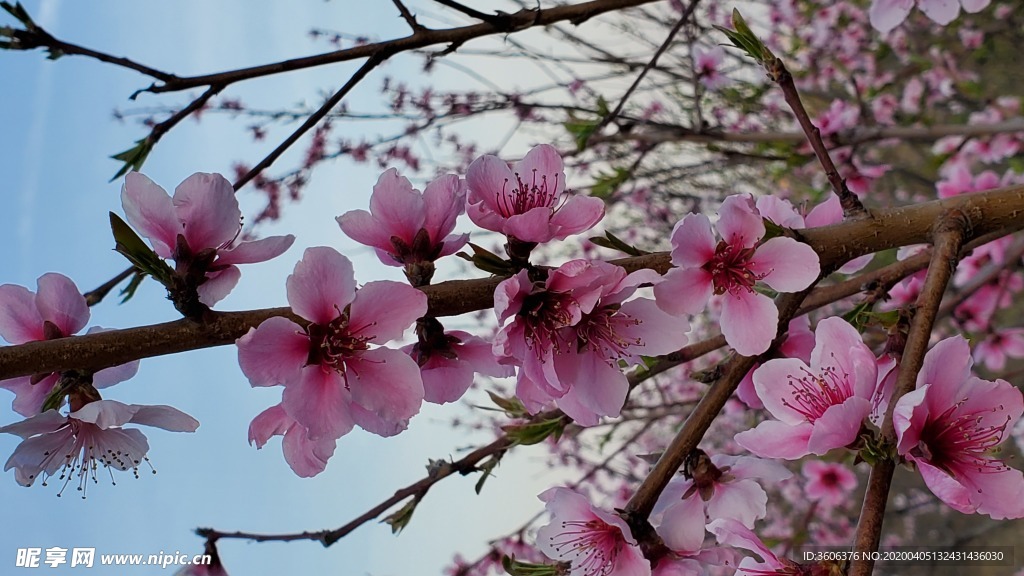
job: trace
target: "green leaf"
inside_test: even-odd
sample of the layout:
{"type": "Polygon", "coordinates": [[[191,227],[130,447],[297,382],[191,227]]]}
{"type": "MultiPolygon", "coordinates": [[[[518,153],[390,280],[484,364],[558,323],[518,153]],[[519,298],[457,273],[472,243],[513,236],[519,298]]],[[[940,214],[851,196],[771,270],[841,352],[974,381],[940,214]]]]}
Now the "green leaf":
{"type": "Polygon", "coordinates": [[[391,527],[393,534],[398,534],[408,525],[421,498],[420,496],[415,496],[397,511],[380,521],[387,524],[391,527]]]}
{"type": "Polygon", "coordinates": [[[640,256],[645,254],[649,254],[649,252],[641,250],[625,242],[610,232],[606,232],[604,237],[593,237],[589,238],[590,242],[599,246],[622,252],[631,256],[640,256]]]}
{"type": "Polygon", "coordinates": [[[149,137],[137,140],[135,146],[110,157],[123,162],[122,166],[118,171],[110,180],[113,181],[123,176],[131,171],[138,171],[143,165],[152,149],[153,143],[149,137]]]}
{"type": "Polygon", "coordinates": [[[500,462],[501,458],[499,454],[496,454],[487,459],[485,462],[477,466],[477,470],[483,473],[476,483],[474,488],[477,495],[481,493],[483,487],[487,479],[492,475],[494,470],[500,462]]]}
{"type": "Polygon", "coordinates": [[[714,27],[727,36],[730,41],[761,65],[766,65],[776,60],[775,56],[757,37],[748,26],[738,9],[734,9],[732,14],[733,30],[718,26],[714,27]]]}
{"type": "Polygon", "coordinates": [[[464,252],[460,252],[455,255],[474,264],[477,268],[496,275],[509,275],[515,273],[516,269],[510,262],[491,252],[473,243],[468,243],[474,254],[471,256],[464,252]]]}
{"type": "Polygon", "coordinates": [[[518,445],[532,445],[537,444],[553,436],[557,442],[565,428],[565,421],[560,417],[537,422],[519,425],[512,425],[503,427],[508,436],[518,445]]]}
{"type": "Polygon", "coordinates": [[[144,279],[146,275],[140,272],[136,272],[124,289],[123,288],[119,294],[122,296],[121,303],[122,305],[132,298],[144,279]]]}
{"type": "Polygon", "coordinates": [[[151,275],[165,286],[169,286],[175,271],[150,248],[144,242],[127,223],[114,213],[109,213],[111,227],[115,242],[115,250],[125,256],[136,268],[141,273],[151,275]]]}
{"type": "Polygon", "coordinates": [[[631,176],[631,171],[625,168],[616,167],[612,173],[600,172],[597,179],[590,189],[590,195],[596,197],[603,199],[608,199],[616,192],[621,185],[628,181],[631,176]]]}
{"type": "Polygon", "coordinates": [[[505,398],[490,391],[486,391],[492,401],[496,405],[504,411],[509,417],[518,418],[528,416],[528,412],[520,401],[515,398],[505,398]]]}
{"type": "Polygon", "coordinates": [[[514,556],[508,556],[502,556],[502,566],[506,573],[515,576],[555,576],[566,573],[563,567],[569,565],[565,564],[561,565],[537,564],[517,561],[514,556]]]}

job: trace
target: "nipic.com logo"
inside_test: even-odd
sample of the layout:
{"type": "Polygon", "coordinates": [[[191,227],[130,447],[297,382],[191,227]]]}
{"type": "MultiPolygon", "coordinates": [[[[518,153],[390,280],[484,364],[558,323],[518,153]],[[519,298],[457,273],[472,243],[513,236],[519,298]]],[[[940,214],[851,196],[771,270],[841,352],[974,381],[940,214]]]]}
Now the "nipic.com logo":
{"type": "Polygon", "coordinates": [[[70,548],[53,547],[47,548],[35,547],[17,548],[15,567],[22,568],[35,568],[46,567],[55,568],[59,566],[90,568],[96,564],[98,558],[98,565],[129,566],[159,566],[164,569],[173,566],[208,565],[212,564],[212,558],[209,554],[190,555],[182,554],[178,551],[172,554],[161,551],[157,554],[97,554],[95,548],[70,548]]]}

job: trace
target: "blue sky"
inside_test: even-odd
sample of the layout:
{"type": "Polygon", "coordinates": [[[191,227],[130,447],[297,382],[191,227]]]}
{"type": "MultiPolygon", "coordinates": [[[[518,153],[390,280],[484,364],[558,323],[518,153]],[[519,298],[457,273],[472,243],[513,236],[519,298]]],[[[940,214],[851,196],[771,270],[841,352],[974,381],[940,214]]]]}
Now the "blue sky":
{"type": "MultiPolygon", "coordinates": [[[[283,460],[278,439],[259,452],[245,444],[250,418],[279,400],[279,389],[251,389],[238,367],[233,346],[144,361],[137,377],[110,389],[104,397],[129,403],[174,405],[203,423],[194,435],[147,431],[157,475],[118,475],[115,487],[103,475],[84,501],[71,491],[58,499],[55,485],[20,488],[9,471],[0,477],[6,521],[0,531],[0,572],[13,573],[17,547],[96,547],[98,553],[200,553],[202,541],[190,532],[196,527],[279,533],[337,527],[423,474],[427,458],[460,457],[458,450],[489,439],[449,427],[452,409],[426,405],[405,434],[384,440],[358,430],[343,438],[326,472],[314,479],[295,478],[283,460]]],[[[36,277],[54,270],[69,276],[86,292],[125,267],[123,257],[113,252],[106,212],[120,212],[120,182],[107,182],[119,166],[108,158],[145,134],[138,125],[113,121],[111,110],[132,106],[126,97],[151,81],[132,72],[78,57],[46,62],[43,53],[0,53],[0,172],[6,176],[0,183],[0,281],[35,288],[36,277]]],[[[59,37],[182,75],[209,72],[322,51],[326,46],[312,44],[306,34],[313,25],[386,37],[406,32],[391,3],[360,2],[356,21],[349,0],[293,2],[218,1],[76,3],[55,1],[23,2],[39,23],[59,37]]],[[[486,539],[513,528],[542,508],[535,495],[551,483],[535,452],[508,457],[479,498],[471,491],[476,478],[451,478],[434,488],[403,535],[393,537],[388,527],[371,522],[328,550],[315,543],[264,544],[225,540],[219,549],[231,575],[293,574],[437,574],[457,550],[475,558],[486,539]]],[[[284,306],[284,280],[305,246],[331,245],[351,257],[359,280],[401,279],[400,270],[381,267],[371,253],[342,236],[332,217],[354,208],[365,207],[377,170],[338,162],[315,173],[303,204],[288,208],[284,221],[264,228],[263,234],[296,232],[297,244],[277,261],[245,267],[240,285],[218,308],[226,310],[284,306]]],[[[198,124],[189,119],[162,140],[142,171],[169,190],[194,171],[230,173],[232,160],[258,161],[276,142],[251,143],[239,124],[208,116],[198,124]]],[[[336,88],[355,67],[342,63],[321,71],[301,72],[247,83],[224,93],[254,106],[279,107],[302,101],[317,102],[320,89],[336,88]]],[[[123,327],[173,320],[177,315],[155,283],[146,282],[133,301],[121,306],[114,297],[93,308],[90,326],[123,327]]],[[[75,569],[36,569],[46,573],[112,575],[173,573],[159,568],[75,569]]],[[[388,65],[387,74],[418,79],[419,59],[399,58],[388,65]]],[[[353,94],[353,103],[371,103],[384,76],[379,73],[353,94]]],[[[137,105],[181,104],[187,95],[141,95],[137,105]]],[[[17,420],[5,400],[0,406],[0,424],[17,420]]],[[[18,439],[0,436],[0,454],[10,454],[18,439]]],[[[243,212],[256,210],[259,203],[242,191],[243,212]]]]}

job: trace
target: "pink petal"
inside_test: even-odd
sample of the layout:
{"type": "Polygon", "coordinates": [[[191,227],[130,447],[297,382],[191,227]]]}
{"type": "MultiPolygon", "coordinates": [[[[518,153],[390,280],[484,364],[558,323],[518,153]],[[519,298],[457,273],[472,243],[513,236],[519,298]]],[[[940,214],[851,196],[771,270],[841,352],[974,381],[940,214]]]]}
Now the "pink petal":
{"type": "Polygon", "coordinates": [[[717,483],[712,498],[707,503],[707,512],[709,517],[713,519],[722,518],[734,518],[749,528],[753,528],[756,520],[765,517],[766,513],[767,494],[758,483],[752,480],[744,480],[724,483],[717,483]]]}
{"type": "Polygon", "coordinates": [[[282,405],[288,414],[308,429],[308,438],[315,440],[339,438],[349,432],[354,425],[349,411],[350,395],[345,389],[345,383],[337,372],[325,369],[318,365],[311,365],[303,368],[299,379],[287,384],[282,395],[282,405]]]}
{"type": "Polygon", "coordinates": [[[285,433],[282,445],[285,460],[294,472],[300,477],[305,478],[312,477],[322,472],[326,467],[327,461],[333,456],[337,441],[333,439],[326,439],[315,441],[309,439],[304,428],[297,424],[293,424],[285,433]]]}
{"type": "Polygon", "coordinates": [[[674,226],[671,236],[672,249],[671,256],[674,265],[686,268],[699,268],[711,260],[714,256],[717,243],[709,219],[704,214],[688,214],[674,226]]]}
{"type": "Polygon", "coordinates": [[[414,190],[409,180],[399,175],[396,169],[392,168],[382,173],[373,189],[370,199],[370,211],[390,236],[396,236],[409,243],[424,224],[425,207],[422,195],[414,190]]]}
{"type": "Polygon", "coordinates": [[[977,512],[988,515],[994,519],[1015,519],[1024,517],[1024,475],[1021,471],[1014,468],[1007,468],[1001,471],[989,473],[971,474],[970,481],[974,489],[971,494],[972,502],[977,505],[977,512]]]}
{"type": "Polygon", "coordinates": [[[176,188],[172,201],[179,219],[184,225],[184,235],[190,249],[194,252],[207,248],[218,248],[234,240],[241,227],[241,212],[231,184],[222,175],[216,174],[197,173],[188,177],[176,188]]]}
{"type": "MultiPolygon", "coordinates": [[[[100,370],[93,374],[93,386],[98,389],[103,389],[132,378],[137,374],[141,362],[137,360],[116,366],[100,370]]],[[[87,334],[91,334],[109,331],[110,329],[94,326],[87,331],[87,334]]]]}
{"type": "Polygon", "coordinates": [[[58,432],[45,433],[25,440],[17,446],[5,465],[5,471],[15,467],[17,483],[23,486],[31,486],[40,473],[44,471],[51,476],[64,465],[65,460],[58,458],[46,458],[45,454],[65,454],[72,450],[74,443],[74,437],[69,426],[58,432]]]}
{"type": "Polygon", "coordinates": [[[865,345],[859,332],[852,326],[840,317],[830,317],[819,322],[815,332],[816,344],[811,354],[811,365],[819,369],[831,369],[850,382],[853,394],[868,399],[876,387],[877,379],[877,362],[872,352],[865,345]]]}
{"type": "Polygon", "coordinates": [[[456,401],[466,392],[473,383],[474,371],[468,362],[433,358],[422,369],[421,374],[424,391],[424,400],[436,404],[442,404],[456,401]]]}
{"type": "Polygon", "coordinates": [[[282,236],[273,236],[253,241],[244,241],[231,248],[218,251],[217,261],[215,262],[216,266],[256,263],[270,260],[282,254],[290,248],[296,238],[291,234],[282,236]]]}
{"type": "Polygon", "coordinates": [[[392,281],[376,281],[368,283],[357,291],[351,306],[349,329],[362,337],[370,337],[369,342],[376,344],[382,344],[389,341],[400,339],[405,331],[419,318],[425,315],[427,310],[427,298],[424,293],[408,285],[392,281]]]}
{"type": "Polygon", "coordinates": [[[375,413],[370,411],[353,402],[350,407],[352,417],[355,423],[368,432],[375,434],[382,437],[392,437],[402,432],[408,428],[409,419],[386,420],[375,413]]]}
{"type": "Polygon", "coordinates": [[[830,192],[826,200],[813,208],[807,215],[804,221],[807,228],[824,226],[841,222],[844,217],[843,211],[840,199],[834,192],[830,192]]]}
{"type": "Polygon", "coordinates": [[[272,436],[284,435],[288,428],[294,424],[295,420],[287,414],[282,405],[278,404],[263,411],[252,420],[249,427],[248,438],[251,446],[254,442],[258,450],[262,449],[272,436]]]}
{"type": "Polygon", "coordinates": [[[927,352],[917,379],[918,388],[925,384],[930,384],[932,389],[927,400],[930,407],[948,407],[960,400],[960,389],[970,376],[973,361],[967,340],[960,335],[941,340],[927,352]]]}
{"type": "Polygon", "coordinates": [[[688,498],[678,500],[672,504],[664,511],[661,523],[657,528],[657,533],[671,550],[678,553],[685,553],[698,551],[701,547],[705,534],[705,519],[704,504],[700,497],[696,494],[688,498]]]}
{"type": "Polygon", "coordinates": [[[755,356],[767,351],[778,330],[778,311],[773,301],[763,294],[742,291],[734,295],[727,293],[724,297],[721,321],[722,332],[728,344],[740,354],[746,356],[755,356]]]}
{"type": "Polygon", "coordinates": [[[253,386],[270,386],[287,383],[298,378],[303,367],[307,362],[310,350],[310,340],[301,327],[284,317],[274,317],[266,320],[257,328],[251,328],[247,333],[237,340],[239,362],[241,369],[253,386]]]}
{"type": "Polygon", "coordinates": [[[462,331],[448,331],[449,335],[460,338],[461,343],[455,347],[459,360],[469,363],[474,371],[486,375],[498,378],[514,376],[514,367],[500,364],[493,355],[491,344],[483,339],[462,331]]]}
{"type": "Polygon", "coordinates": [[[423,226],[429,233],[432,241],[437,242],[451,233],[455,226],[457,217],[465,211],[466,183],[456,175],[449,174],[438,177],[428,184],[423,192],[423,199],[425,206],[425,216],[423,226]]]}
{"type": "Polygon", "coordinates": [[[950,23],[958,16],[960,9],[960,0],[918,0],[918,7],[931,19],[937,23],[944,26],[950,23]]]}
{"type": "Polygon", "coordinates": [[[515,171],[523,181],[528,183],[545,181],[549,195],[558,197],[564,189],[565,179],[563,169],[563,162],[559,153],[554,147],[548,144],[542,144],[532,148],[516,166],[515,171]]]}
{"type": "Polygon", "coordinates": [[[884,34],[892,30],[904,21],[914,6],[915,0],[873,0],[869,12],[869,16],[871,24],[875,29],[884,34]]]}
{"type": "Polygon", "coordinates": [[[503,198],[506,193],[514,188],[517,184],[513,175],[506,162],[492,155],[486,155],[478,158],[472,162],[467,171],[466,180],[468,191],[468,199],[467,212],[475,223],[483,228],[495,231],[501,231],[486,225],[482,220],[487,220],[493,225],[493,218],[482,219],[478,217],[484,214],[496,215],[499,211],[499,198],[503,198]]]}
{"type": "Polygon", "coordinates": [[[56,410],[47,410],[46,412],[38,413],[20,422],[17,422],[6,426],[0,427],[0,433],[7,433],[16,435],[24,439],[40,434],[51,433],[67,423],[67,417],[62,415],[56,410]]]}
{"type": "Polygon", "coordinates": [[[796,229],[805,228],[804,218],[800,216],[789,201],[775,196],[762,196],[756,199],[756,208],[761,217],[770,221],[780,226],[796,229]]]}
{"type": "Polygon", "coordinates": [[[44,340],[45,336],[43,332],[43,320],[36,306],[35,295],[25,287],[11,284],[0,285],[0,336],[10,343],[16,345],[31,341],[44,340]]]}
{"type": "Polygon", "coordinates": [[[75,334],[85,326],[90,317],[89,308],[84,298],[72,280],[58,273],[46,273],[37,280],[38,290],[35,300],[38,311],[44,321],[50,321],[59,328],[64,336],[69,336],[75,334]]]}
{"type": "Polygon", "coordinates": [[[324,326],[338,317],[347,305],[351,303],[355,295],[356,285],[352,263],[345,257],[330,247],[313,247],[305,250],[303,257],[296,265],[293,273],[286,280],[287,299],[293,311],[302,318],[324,326]]]}
{"type": "Polygon", "coordinates": [[[810,369],[803,361],[793,358],[779,358],[769,360],[754,371],[752,378],[757,396],[772,416],[779,420],[788,424],[795,425],[806,421],[806,417],[801,413],[793,408],[793,400],[797,393],[790,381],[794,379],[799,380],[805,378],[810,369]]]}
{"type": "Polygon", "coordinates": [[[763,220],[757,211],[752,199],[748,194],[728,196],[723,202],[719,211],[719,220],[715,226],[722,238],[730,245],[734,246],[738,245],[747,248],[753,247],[765,234],[765,229],[763,220]]]}
{"type": "Polygon", "coordinates": [[[730,475],[739,480],[757,478],[773,483],[791,478],[793,474],[782,463],[748,456],[737,456],[721,454],[716,454],[711,457],[713,463],[720,468],[728,466],[730,475]]]}
{"type": "Polygon", "coordinates": [[[769,420],[761,423],[754,429],[739,433],[734,438],[735,442],[755,455],[765,458],[778,458],[788,460],[793,460],[801,458],[809,454],[808,445],[813,429],[812,425],[807,422],[795,425],[791,425],[777,421],[769,420]]]}
{"type": "Polygon", "coordinates": [[[470,236],[468,233],[459,235],[453,234],[448,236],[443,239],[443,247],[438,256],[438,258],[454,254],[464,247],[468,243],[470,236]]]}
{"type": "Polygon", "coordinates": [[[1012,430],[1014,425],[1024,412],[1024,399],[1020,390],[1005,380],[987,381],[973,376],[968,378],[962,389],[962,393],[957,400],[959,405],[958,414],[972,414],[976,426],[999,428],[1005,424],[1008,430],[1012,430]]]}
{"type": "Polygon", "coordinates": [[[551,209],[545,206],[540,206],[531,209],[522,214],[511,215],[506,221],[501,232],[524,242],[531,242],[542,243],[547,242],[553,238],[555,234],[551,222],[551,209]]]}
{"type": "Polygon", "coordinates": [[[977,511],[977,504],[972,504],[970,490],[956,479],[940,469],[933,466],[925,460],[917,458],[911,458],[915,463],[929,489],[941,500],[957,511],[968,514],[977,511]]]}
{"type": "Polygon", "coordinates": [[[775,237],[759,246],[750,262],[750,270],[759,275],[765,275],[761,280],[779,292],[795,292],[807,288],[820,274],[819,258],[811,247],[788,237],[775,237]]]}
{"type": "Polygon", "coordinates": [[[654,286],[654,293],[658,307],[667,313],[675,315],[694,314],[701,312],[705,308],[713,293],[714,287],[711,274],[701,268],[677,268],[669,271],[665,276],[664,281],[654,286]]]}
{"type": "Polygon", "coordinates": [[[0,386],[17,394],[11,406],[18,414],[28,417],[38,414],[45,400],[51,393],[59,377],[59,373],[52,373],[34,384],[31,383],[32,377],[28,376],[0,381],[0,386]]]}
{"type": "Polygon", "coordinates": [[[148,238],[157,254],[164,258],[170,258],[176,242],[177,235],[183,232],[183,228],[170,197],[164,189],[154,183],[147,177],[137,172],[131,172],[126,176],[121,195],[122,206],[129,224],[144,237],[148,238]]]}
{"type": "Polygon", "coordinates": [[[969,13],[977,13],[985,8],[989,5],[991,0],[960,0],[962,6],[965,11],[969,13]]]}
{"type": "Polygon", "coordinates": [[[495,211],[495,208],[489,206],[483,200],[475,203],[467,203],[466,211],[473,223],[483,229],[492,231],[502,233],[506,219],[500,214],[495,211]]]}
{"type": "Polygon", "coordinates": [[[237,284],[241,276],[241,270],[235,266],[228,266],[228,267],[218,271],[207,274],[205,282],[198,286],[197,291],[200,302],[211,307],[227,296],[237,284]]]}
{"type": "Polygon", "coordinates": [[[141,405],[130,419],[131,423],[155,427],[174,432],[193,432],[201,425],[198,421],[185,413],[170,406],[162,405],[141,405]]]}
{"type": "Polygon", "coordinates": [[[899,454],[905,455],[912,449],[919,445],[922,431],[929,414],[926,399],[930,385],[924,385],[901,396],[893,409],[893,422],[898,441],[897,448],[899,454]]]}
{"type": "Polygon", "coordinates": [[[589,426],[596,425],[601,416],[618,416],[625,402],[628,391],[628,383],[626,377],[618,367],[609,364],[601,357],[586,350],[582,353],[568,352],[556,356],[555,361],[560,380],[573,383],[563,398],[556,403],[580,425],[589,426]]]}
{"type": "Polygon", "coordinates": [[[865,419],[871,411],[871,404],[868,399],[861,397],[851,397],[842,404],[830,406],[813,424],[813,430],[808,443],[808,449],[812,454],[823,455],[832,449],[847,446],[855,441],[865,419]]]}
{"type": "Polygon", "coordinates": [[[569,236],[589,230],[595,226],[603,217],[605,213],[605,202],[599,198],[583,196],[571,196],[563,205],[556,210],[550,219],[551,226],[555,228],[554,235],[555,239],[563,240],[569,236]]]}
{"type": "MultiPolygon", "coordinates": [[[[336,220],[343,232],[352,239],[361,244],[373,247],[388,253],[394,252],[395,248],[391,241],[391,234],[385,226],[368,212],[363,210],[354,210],[337,217],[336,220]]],[[[390,265],[398,265],[393,258],[389,257],[390,265]]]]}
{"type": "Polygon", "coordinates": [[[686,334],[691,329],[686,319],[664,313],[652,299],[638,298],[622,304],[619,312],[613,319],[616,337],[631,343],[628,349],[629,359],[633,361],[639,360],[639,355],[656,356],[676,351],[685,346],[688,340],[686,334]]]}
{"type": "Polygon", "coordinates": [[[131,421],[135,413],[139,410],[140,406],[136,405],[127,405],[113,400],[99,400],[87,404],[78,410],[69,414],[69,418],[93,424],[103,430],[115,427],[119,427],[131,421]]]}
{"type": "Polygon", "coordinates": [[[353,402],[374,413],[383,420],[389,422],[396,422],[407,420],[419,412],[424,396],[424,392],[419,367],[410,357],[398,351],[385,348],[378,348],[363,353],[349,362],[348,384],[353,402]]]}
{"type": "Polygon", "coordinates": [[[761,364],[755,363],[753,367],[744,377],[739,384],[735,393],[738,399],[752,409],[760,409],[764,408],[764,404],[760,399],[756,391],[753,380],[753,373],[761,364]]]}

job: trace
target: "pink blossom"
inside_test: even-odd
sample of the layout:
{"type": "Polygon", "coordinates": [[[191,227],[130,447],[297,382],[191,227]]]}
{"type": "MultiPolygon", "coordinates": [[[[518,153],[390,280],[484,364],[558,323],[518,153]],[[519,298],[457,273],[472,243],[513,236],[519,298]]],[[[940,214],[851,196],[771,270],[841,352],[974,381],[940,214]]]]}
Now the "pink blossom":
{"type": "Polygon", "coordinates": [[[387,265],[405,265],[408,274],[411,266],[420,265],[457,252],[468,242],[469,234],[451,235],[457,218],[465,209],[465,182],[453,174],[441,176],[428,184],[422,193],[413,188],[409,180],[399,175],[395,168],[383,172],[374,188],[370,200],[370,211],[354,210],[337,217],[338,224],[345,233],[357,242],[373,247],[381,261],[387,265]]]}
{"type": "Polygon", "coordinates": [[[158,257],[175,260],[176,273],[189,280],[196,276],[201,279],[196,286],[200,302],[210,307],[228,295],[240,278],[240,272],[236,265],[266,261],[283,253],[293,244],[294,235],[268,237],[254,241],[240,241],[241,213],[231,184],[220,174],[195,173],[179,184],[172,197],[162,188],[140,173],[131,172],[126,177],[121,193],[122,205],[129,224],[150,242],[158,257]]]}
{"type": "Polygon", "coordinates": [[[769,360],[753,374],[755,389],[766,408],[777,420],[765,420],[755,428],[736,435],[735,442],[759,456],[770,458],[797,459],[812,453],[822,455],[832,449],[849,445],[857,438],[864,420],[872,410],[871,396],[875,388],[877,375],[876,359],[855,328],[838,316],[821,320],[816,331],[816,341],[809,366],[801,360],[792,358],[769,360]]]}
{"type": "MultiPolygon", "coordinates": [[[[26,288],[10,284],[0,285],[0,337],[15,345],[33,341],[49,340],[74,335],[84,327],[90,318],[89,306],[72,280],[58,273],[46,273],[37,280],[37,292],[33,293],[26,288]]],[[[53,391],[61,374],[55,372],[0,381],[0,386],[15,393],[13,409],[20,414],[27,417],[38,414],[44,402],[53,391]]],[[[92,376],[92,386],[101,389],[131,378],[136,374],[140,362],[135,361],[99,371],[92,376]]],[[[94,326],[89,333],[105,330],[94,326]]]]}
{"type": "Polygon", "coordinates": [[[355,424],[378,435],[391,436],[405,429],[409,419],[418,412],[424,395],[419,369],[410,357],[397,350],[372,346],[400,338],[405,329],[427,311],[426,295],[412,287],[391,281],[370,282],[357,291],[352,265],[348,259],[330,247],[308,248],[286,282],[288,301],[294,313],[306,320],[307,325],[301,326],[284,317],[270,318],[237,340],[240,367],[253,386],[284,385],[282,405],[286,414],[307,429],[308,440],[336,439],[350,431],[355,424]]]}
{"type": "Polygon", "coordinates": [[[1004,328],[996,330],[978,343],[973,351],[975,360],[983,362],[988,369],[995,372],[1003,371],[1008,357],[1017,359],[1024,358],[1024,328],[1004,328]]]}
{"type": "Polygon", "coordinates": [[[699,525],[702,540],[706,519],[733,518],[752,528],[756,520],[766,516],[767,493],[755,479],[775,483],[789,478],[793,475],[781,464],[753,457],[718,454],[709,457],[702,451],[698,450],[688,459],[684,475],[673,479],[662,493],[654,509],[654,515],[660,515],[661,527],[672,526],[699,525]]]}
{"type": "Polygon", "coordinates": [[[961,7],[968,13],[976,13],[988,6],[991,0],[873,0],[869,12],[870,20],[873,27],[884,34],[899,26],[906,18],[915,4],[933,21],[944,26],[953,21],[959,14],[961,7]]]}
{"type": "MultiPolygon", "coordinates": [[[[807,211],[803,209],[799,211],[787,200],[772,195],[759,197],[756,202],[756,207],[761,216],[781,226],[796,230],[811,227],[819,227],[843,222],[844,215],[840,199],[834,192],[830,192],[825,200],[807,211]]],[[[864,268],[872,259],[874,255],[868,254],[851,260],[845,263],[838,271],[844,274],[852,274],[864,268]]]]}
{"type": "Polygon", "coordinates": [[[249,444],[255,443],[257,449],[261,449],[272,436],[283,436],[282,446],[285,460],[296,474],[301,477],[313,477],[325,469],[328,460],[333,456],[336,446],[337,440],[333,438],[325,438],[315,441],[309,439],[307,429],[287,414],[282,405],[278,404],[267,409],[255,417],[249,426],[249,444]]]}
{"type": "Polygon", "coordinates": [[[720,210],[720,219],[716,226],[723,239],[717,242],[709,220],[704,214],[689,214],[675,226],[672,235],[672,262],[678,267],[669,271],[663,282],[654,287],[658,306],[672,314],[695,314],[702,311],[712,297],[722,300],[721,327],[727,341],[738,353],[749,356],[761,354],[767,350],[778,329],[778,311],[772,299],[755,291],[755,285],[759,280],[779,292],[801,291],[816,279],[820,271],[818,256],[809,246],[787,237],[776,237],[758,245],[765,232],[764,224],[749,195],[735,195],[726,199],[720,210]]]}
{"type": "Polygon", "coordinates": [[[554,147],[546,144],[535,147],[512,169],[502,160],[488,154],[477,159],[469,166],[466,179],[469,190],[467,212],[474,223],[483,228],[497,232],[524,243],[543,243],[554,239],[563,240],[567,237],[588,230],[604,216],[604,202],[598,198],[566,195],[562,158],[554,147]]]}
{"type": "Polygon", "coordinates": [[[941,341],[928,351],[917,379],[917,388],[901,397],[896,403],[893,416],[899,454],[915,465],[931,491],[954,509],[964,513],[982,513],[997,519],[1024,517],[1024,474],[990,455],[1005,439],[1007,429],[1012,429],[1024,411],[1024,398],[1019,390],[1005,380],[987,381],[971,375],[972,360],[968,343],[962,336],[955,336],[941,341]]]}
{"type": "Polygon", "coordinates": [[[695,71],[701,83],[707,88],[711,90],[716,90],[729,83],[729,79],[721,73],[721,67],[726,55],[724,49],[720,46],[716,45],[709,49],[703,47],[698,45],[694,47],[693,54],[695,71]]]}
{"type": "Polygon", "coordinates": [[[804,567],[789,559],[779,557],[769,549],[767,545],[748,528],[736,520],[729,518],[715,520],[709,523],[707,529],[716,536],[719,544],[747,550],[756,554],[761,558],[760,562],[750,557],[744,557],[737,567],[736,576],[757,576],[770,574],[791,575],[797,576],[805,574],[814,574],[810,570],[804,571],[804,567]]]}
{"type": "MultiPolygon", "coordinates": [[[[793,358],[798,358],[806,362],[810,362],[811,353],[814,346],[814,334],[810,329],[810,320],[808,316],[804,315],[790,321],[788,331],[785,339],[779,347],[779,352],[782,357],[793,358]]],[[[754,388],[753,374],[762,364],[758,362],[751,368],[737,387],[736,396],[750,408],[760,409],[764,407],[754,388]]]]}
{"type": "Polygon", "coordinates": [[[644,557],[628,525],[622,518],[592,506],[585,497],[567,488],[552,488],[539,495],[552,517],[551,522],[538,530],[536,541],[539,549],[552,560],[570,563],[569,576],[650,576],[652,567],[644,557]]]}
{"type": "Polygon", "coordinates": [[[500,364],[492,352],[492,343],[463,331],[458,330],[445,332],[437,320],[428,317],[417,320],[417,332],[421,334],[420,342],[402,348],[402,352],[410,355],[420,367],[424,390],[424,401],[439,404],[454,402],[462,397],[472,384],[476,373],[499,378],[514,376],[514,366],[500,364]]]}
{"type": "Polygon", "coordinates": [[[810,501],[817,501],[829,507],[837,506],[848,500],[857,485],[856,475],[847,467],[840,463],[828,463],[817,460],[808,460],[802,468],[801,473],[808,481],[805,487],[805,493],[810,501]]]}
{"type": "Polygon", "coordinates": [[[168,406],[127,405],[111,400],[97,400],[89,403],[65,416],[54,410],[48,410],[17,423],[0,428],[0,432],[17,435],[23,439],[6,463],[5,471],[14,467],[17,483],[30,487],[41,474],[44,487],[48,479],[60,471],[58,479],[63,481],[61,492],[76,476],[83,499],[88,482],[97,480],[98,465],[120,471],[132,470],[138,478],[138,466],[146,457],[149,447],[145,436],[139,430],[121,428],[126,424],[140,424],[180,432],[194,432],[200,423],[183,412],[168,406]]]}

